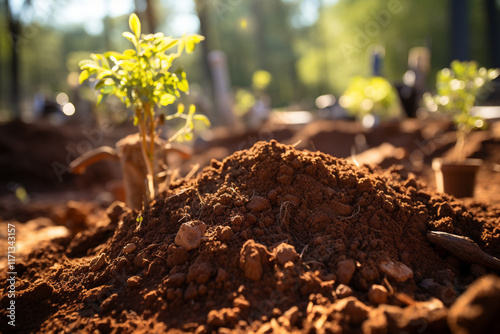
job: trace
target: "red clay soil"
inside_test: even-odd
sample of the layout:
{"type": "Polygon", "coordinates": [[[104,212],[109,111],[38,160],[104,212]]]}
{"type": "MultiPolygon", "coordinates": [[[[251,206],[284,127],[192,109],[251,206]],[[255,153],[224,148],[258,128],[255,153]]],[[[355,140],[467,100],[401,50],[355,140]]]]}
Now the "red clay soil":
{"type": "MultiPolygon", "coordinates": [[[[221,162],[214,160],[195,178],[177,181],[142,212],[131,212],[117,203],[107,210],[109,218],[75,236],[57,239],[16,265],[18,280],[16,302],[18,321],[15,328],[23,332],[98,332],[109,333],[194,332],[325,333],[387,333],[457,332],[461,328],[478,329],[477,321],[486,326],[499,326],[499,282],[491,276],[477,284],[466,300],[458,297],[475,279],[496,271],[481,265],[464,262],[426,239],[427,231],[442,231],[469,237],[491,256],[500,257],[500,209],[471,201],[461,202],[449,196],[436,194],[402,168],[357,167],[345,161],[325,154],[303,151],[272,141],[256,143],[251,149],[236,152],[221,162]],[[192,238],[193,249],[188,250],[178,235],[181,225],[196,232],[204,223],[206,227],[202,239],[192,238]],[[468,318],[462,314],[474,301],[479,312],[468,318]]],[[[12,330],[5,322],[9,300],[5,293],[1,299],[1,332],[12,330]]],[[[0,284],[2,291],[7,290],[5,273],[1,273],[0,284]]]]}

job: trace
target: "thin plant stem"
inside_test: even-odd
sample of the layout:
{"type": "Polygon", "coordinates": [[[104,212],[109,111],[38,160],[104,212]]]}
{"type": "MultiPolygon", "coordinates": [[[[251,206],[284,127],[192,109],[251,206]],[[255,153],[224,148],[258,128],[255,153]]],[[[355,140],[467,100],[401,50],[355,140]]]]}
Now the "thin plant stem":
{"type": "Polygon", "coordinates": [[[463,163],[465,160],[465,143],[467,135],[466,131],[462,130],[458,130],[457,133],[457,141],[455,147],[455,154],[456,162],[459,163],[463,163]]]}
{"type": "Polygon", "coordinates": [[[155,141],[156,135],[154,117],[154,106],[147,102],[146,107],[147,112],[148,110],[149,125],[149,129],[150,145],[148,154],[149,160],[149,164],[150,162],[152,172],[151,177],[153,185],[154,190],[154,194],[156,194],[158,190],[158,180],[157,176],[158,172],[155,168],[155,162],[154,164],[155,154],[155,141]]]}
{"type": "Polygon", "coordinates": [[[144,161],[146,166],[147,178],[147,186],[149,194],[148,200],[151,200],[156,196],[153,178],[154,172],[153,166],[149,157],[148,147],[147,142],[147,138],[146,121],[143,117],[140,109],[136,109],[136,116],[138,119],[138,123],[139,131],[141,139],[141,149],[144,161]]]}

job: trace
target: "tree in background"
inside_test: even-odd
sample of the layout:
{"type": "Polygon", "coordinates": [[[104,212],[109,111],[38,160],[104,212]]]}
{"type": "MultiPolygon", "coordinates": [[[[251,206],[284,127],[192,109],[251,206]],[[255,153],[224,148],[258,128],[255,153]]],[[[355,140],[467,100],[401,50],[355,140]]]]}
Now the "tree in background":
{"type": "Polygon", "coordinates": [[[141,21],[145,23],[144,29],[146,33],[154,33],[157,29],[157,19],[156,15],[157,11],[157,1],[153,0],[134,0],[137,15],[140,17],[141,21]]]}
{"type": "Polygon", "coordinates": [[[9,79],[10,94],[8,94],[10,102],[10,107],[12,110],[14,118],[20,117],[20,102],[21,104],[19,89],[19,79],[20,55],[19,57],[20,49],[20,40],[22,28],[19,17],[14,17],[9,0],[4,0],[3,2],[8,29],[8,37],[10,40],[10,63],[8,67],[10,70],[10,81],[9,79]]]}
{"type": "MultiPolygon", "coordinates": [[[[369,56],[375,45],[386,50],[382,74],[392,82],[399,81],[407,69],[408,50],[416,46],[430,46],[432,54],[432,70],[427,79],[432,82],[437,70],[448,65],[451,60],[449,36],[450,1],[438,2],[430,0],[411,1],[395,0],[339,0],[335,2],[322,0],[216,0],[192,0],[195,15],[199,18],[201,32],[207,39],[195,56],[182,61],[185,66],[192,68],[191,75],[193,87],[199,85],[204,96],[211,96],[210,70],[205,58],[210,50],[222,50],[227,54],[232,85],[236,88],[250,89],[252,74],[259,69],[269,70],[273,79],[267,91],[274,107],[287,106],[296,102],[303,102],[303,108],[312,108],[314,99],[321,94],[330,93],[337,95],[344,91],[350,79],[358,75],[366,76],[371,74],[369,56]],[[304,3],[313,4],[317,10],[317,18],[305,24],[297,24],[297,18],[305,18],[304,3]]],[[[103,16],[104,33],[93,35],[84,30],[83,24],[61,27],[50,17],[60,15],[59,9],[76,0],[53,1],[58,5],[40,15],[46,16],[43,22],[27,19],[24,12],[21,27],[19,14],[11,12],[13,0],[0,0],[2,8],[0,67],[2,74],[0,92],[3,102],[9,97],[9,106],[20,99],[27,101],[41,88],[54,93],[68,90],[66,81],[69,71],[75,71],[74,67],[66,66],[69,58],[76,53],[113,49],[124,50],[120,33],[126,28],[127,16],[115,17],[111,7],[103,16]],[[25,38],[27,28],[37,31],[33,38],[25,38]],[[10,94],[10,87],[19,87],[23,90],[10,94]],[[20,47],[11,48],[11,42],[22,43],[20,47]],[[6,25],[9,17],[12,24],[6,25]]],[[[470,56],[483,66],[495,67],[498,61],[498,44],[491,43],[499,37],[499,28],[495,20],[499,15],[498,5],[491,1],[469,0],[470,34],[470,56]]],[[[132,0],[148,31],[153,25],[168,32],[165,26],[174,21],[178,8],[176,0],[132,0]]],[[[22,0],[34,5],[46,2],[22,0]]]]}
{"type": "MultiPolygon", "coordinates": [[[[295,32],[291,24],[291,16],[297,1],[265,0],[234,2],[234,6],[224,2],[218,6],[212,5],[204,8],[203,17],[199,20],[204,22],[204,33],[212,50],[218,49],[224,51],[228,56],[232,84],[237,87],[251,87],[252,74],[257,70],[262,69],[269,71],[275,79],[269,88],[274,106],[284,106],[293,101],[297,90],[296,84],[298,83],[295,70],[296,56],[293,46],[295,32]]],[[[199,1],[206,6],[207,1],[199,1]]]]}
{"type": "MultiPolygon", "coordinates": [[[[450,47],[450,7],[448,1],[438,2],[430,0],[413,1],[357,0],[359,1],[339,0],[336,4],[324,6],[317,22],[309,31],[309,38],[295,41],[301,55],[298,64],[299,78],[308,88],[310,95],[314,92],[331,92],[338,93],[343,91],[351,78],[357,75],[369,76],[371,73],[369,56],[375,46],[382,46],[385,50],[383,75],[394,82],[399,81],[407,69],[408,52],[412,47],[427,46],[431,48],[432,69],[428,78],[429,83],[433,80],[438,69],[446,66],[452,59],[450,47]]],[[[482,1],[469,0],[469,14],[471,34],[470,49],[470,57],[485,66],[491,66],[492,61],[488,55],[489,46],[487,41],[488,31],[485,6],[482,1]]],[[[495,7],[496,14],[487,15],[498,15],[498,6],[495,7]]]]}

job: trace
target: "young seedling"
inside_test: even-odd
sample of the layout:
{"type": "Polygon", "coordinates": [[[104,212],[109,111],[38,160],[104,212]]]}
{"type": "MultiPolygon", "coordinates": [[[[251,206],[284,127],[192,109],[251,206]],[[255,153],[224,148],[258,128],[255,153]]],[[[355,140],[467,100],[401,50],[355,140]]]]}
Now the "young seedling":
{"type": "Polygon", "coordinates": [[[100,54],[91,54],[91,60],[82,60],[79,65],[82,71],[80,75],[80,83],[92,77],[95,82],[95,89],[99,92],[97,104],[99,105],[107,95],[116,95],[127,107],[132,109],[134,114],[134,124],[138,126],[142,153],[146,169],[147,196],[149,200],[153,199],[158,189],[158,171],[155,167],[155,151],[157,134],[157,127],[159,123],[179,118],[185,120],[185,125],[178,131],[168,138],[167,143],[180,139],[191,140],[194,121],[201,121],[209,126],[209,121],[204,115],[196,114],[196,107],[192,104],[186,113],[184,105],[178,104],[177,114],[167,115],[157,113],[157,108],[173,104],[180,96],[180,92],[188,93],[190,88],[183,68],[172,69],[174,60],[180,57],[184,51],[192,53],[196,45],[203,40],[203,36],[195,34],[177,38],[165,36],[161,33],[151,34],[141,34],[141,24],[137,15],[133,14],[129,16],[129,25],[132,32],[124,32],[123,36],[133,44],[133,48],[126,50],[122,53],[111,51],[100,54]],[[175,52],[168,51],[175,47],[175,52]]]}
{"type": "Polygon", "coordinates": [[[465,160],[465,153],[464,149],[467,137],[471,131],[485,126],[482,117],[472,115],[471,111],[476,101],[476,97],[485,85],[499,76],[500,72],[498,69],[487,69],[483,67],[479,68],[477,63],[473,61],[467,62],[453,61],[450,68],[445,68],[437,73],[437,95],[431,96],[428,92],[424,96],[424,101],[428,109],[433,112],[441,111],[452,117],[457,129],[457,140],[455,148],[455,162],[460,163],[465,160]]]}

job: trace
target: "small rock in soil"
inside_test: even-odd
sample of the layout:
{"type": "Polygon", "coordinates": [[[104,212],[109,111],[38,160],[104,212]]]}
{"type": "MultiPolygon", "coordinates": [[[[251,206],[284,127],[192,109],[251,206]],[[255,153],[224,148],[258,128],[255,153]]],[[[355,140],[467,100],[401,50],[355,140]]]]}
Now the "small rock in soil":
{"type": "Polygon", "coordinates": [[[384,286],[375,284],[373,285],[372,285],[369,291],[368,296],[371,303],[375,305],[383,304],[387,303],[388,297],[388,292],[386,288],[384,286]]]}
{"type": "Polygon", "coordinates": [[[228,242],[232,240],[234,236],[234,234],[232,230],[229,226],[217,226],[216,230],[216,234],[220,241],[221,240],[223,242],[228,242]]]}
{"type": "Polygon", "coordinates": [[[350,282],[352,278],[356,268],[354,260],[348,259],[347,260],[343,260],[338,262],[337,264],[337,268],[336,273],[339,283],[346,284],[350,282]]]}
{"type": "Polygon", "coordinates": [[[403,264],[399,262],[393,261],[382,261],[379,265],[380,270],[397,281],[400,282],[404,282],[409,279],[413,277],[413,272],[410,268],[403,264]]]}
{"type": "Polygon", "coordinates": [[[123,248],[123,252],[127,254],[132,253],[137,247],[138,246],[134,243],[130,243],[128,244],[123,248]]]}
{"type": "Polygon", "coordinates": [[[198,248],[202,241],[206,228],[206,224],[200,221],[190,221],[181,225],[175,239],[175,243],[180,246],[184,247],[187,251],[198,248]]]}
{"type": "Polygon", "coordinates": [[[343,284],[339,284],[335,290],[335,293],[338,299],[341,299],[346,298],[353,295],[353,290],[347,285],[343,284]]]}
{"type": "Polygon", "coordinates": [[[240,252],[240,256],[239,267],[243,270],[246,277],[252,280],[257,281],[261,278],[263,273],[263,269],[262,264],[267,262],[268,253],[266,248],[263,245],[255,243],[256,242],[252,239],[246,241],[242,247],[240,252]]]}
{"type": "Polygon", "coordinates": [[[140,286],[141,277],[139,276],[133,276],[127,279],[127,286],[131,288],[135,288],[140,286]]]}
{"type": "Polygon", "coordinates": [[[286,243],[281,244],[275,248],[274,252],[275,256],[280,264],[284,265],[286,262],[291,261],[295,261],[299,256],[295,249],[295,247],[286,243]]]}
{"type": "Polygon", "coordinates": [[[105,253],[101,253],[100,255],[92,260],[90,264],[89,270],[93,272],[94,272],[98,270],[106,263],[106,258],[105,260],[106,255],[105,253]]]}
{"type": "Polygon", "coordinates": [[[259,196],[253,196],[249,203],[246,206],[248,209],[256,212],[260,212],[270,207],[270,203],[269,202],[266,198],[259,196]]]}

